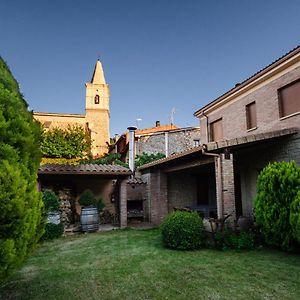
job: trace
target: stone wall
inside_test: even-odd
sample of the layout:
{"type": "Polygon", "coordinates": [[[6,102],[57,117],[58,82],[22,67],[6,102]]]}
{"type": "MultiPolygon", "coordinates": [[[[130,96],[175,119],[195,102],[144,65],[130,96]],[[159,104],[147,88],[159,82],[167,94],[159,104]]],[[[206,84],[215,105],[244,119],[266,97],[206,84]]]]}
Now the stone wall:
{"type": "Polygon", "coordinates": [[[136,137],[137,141],[136,142],[136,155],[140,155],[144,152],[150,154],[162,153],[165,154],[166,152],[166,142],[167,144],[168,154],[177,153],[188,149],[194,147],[194,140],[200,140],[200,127],[192,127],[190,128],[183,128],[183,129],[166,132],[156,133],[151,135],[147,135],[141,136],[136,137]]]}
{"type": "Polygon", "coordinates": [[[143,182],[147,182],[146,191],[147,205],[147,209],[149,212],[149,221],[153,224],[157,225],[161,224],[161,223],[168,212],[168,196],[167,179],[167,175],[161,171],[159,170],[150,173],[146,173],[142,175],[143,182]]]}

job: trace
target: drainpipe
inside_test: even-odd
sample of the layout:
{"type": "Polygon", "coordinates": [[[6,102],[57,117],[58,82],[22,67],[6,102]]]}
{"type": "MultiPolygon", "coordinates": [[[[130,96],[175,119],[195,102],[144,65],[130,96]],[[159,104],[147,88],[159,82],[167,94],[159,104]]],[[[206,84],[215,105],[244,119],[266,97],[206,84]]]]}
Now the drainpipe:
{"type": "Polygon", "coordinates": [[[217,187],[218,191],[218,196],[219,194],[221,204],[219,208],[218,206],[218,212],[220,208],[221,214],[221,216],[219,217],[223,218],[224,216],[224,212],[223,193],[223,188],[222,175],[221,158],[221,154],[211,153],[206,152],[207,146],[206,144],[203,144],[202,149],[202,154],[206,156],[211,156],[215,157],[217,163],[218,181],[219,183],[217,187]]]}
{"type": "Polygon", "coordinates": [[[127,128],[129,131],[129,167],[132,172],[134,172],[135,167],[134,163],[135,153],[135,143],[134,139],[135,137],[134,133],[137,128],[133,126],[127,128]]]}

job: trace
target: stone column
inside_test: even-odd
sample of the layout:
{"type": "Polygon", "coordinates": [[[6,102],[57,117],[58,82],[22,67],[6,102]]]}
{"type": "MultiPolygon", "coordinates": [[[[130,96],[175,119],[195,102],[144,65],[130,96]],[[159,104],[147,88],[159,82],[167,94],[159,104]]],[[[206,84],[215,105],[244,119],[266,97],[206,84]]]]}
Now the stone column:
{"type": "Polygon", "coordinates": [[[234,178],[233,157],[230,153],[230,159],[225,159],[224,154],[221,154],[219,158],[216,158],[215,163],[216,184],[217,196],[217,200],[218,218],[221,218],[229,214],[232,214],[231,220],[234,220],[236,218],[235,197],[234,178]]]}
{"type": "Polygon", "coordinates": [[[127,182],[126,184],[127,179],[125,179],[121,181],[120,186],[120,192],[119,201],[120,201],[119,205],[120,213],[119,211],[120,217],[120,228],[126,228],[127,226],[127,182]]]}

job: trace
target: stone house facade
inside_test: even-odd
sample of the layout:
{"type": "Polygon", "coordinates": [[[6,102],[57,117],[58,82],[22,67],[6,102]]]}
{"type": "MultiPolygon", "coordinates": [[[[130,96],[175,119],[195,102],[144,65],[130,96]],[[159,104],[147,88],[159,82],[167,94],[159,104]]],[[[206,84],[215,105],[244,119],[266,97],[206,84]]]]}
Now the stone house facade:
{"type": "Polygon", "coordinates": [[[89,132],[91,139],[91,152],[94,157],[101,156],[108,152],[108,146],[110,141],[109,128],[110,119],[109,108],[109,98],[110,94],[109,87],[106,83],[101,62],[98,60],[95,66],[91,81],[85,84],[86,89],[85,114],[67,114],[43,112],[34,112],[33,114],[34,118],[43,124],[45,130],[50,130],[55,127],[62,128],[66,128],[69,126],[80,126],[89,132]]]}
{"type": "MultiPolygon", "coordinates": [[[[142,153],[153,154],[162,153],[167,157],[173,154],[184,151],[195,146],[199,146],[200,142],[200,127],[192,127],[180,128],[173,124],[160,125],[160,121],[156,121],[156,126],[151,128],[139,129],[134,132],[135,140],[135,156],[144,154],[142,153]]],[[[113,147],[112,146],[109,153],[120,153],[124,161],[128,161],[128,154],[129,134],[125,133],[117,139],[113,147]]]]}
{"type": "Polygon", "coordinates": [[[197,111],[193,114],[200,120],[200,146],[191,150],[139,167],[143,179],[148,183],[148,198],[152,205],[152,222],[159,224],[164,216],[176,206],[183,207],[189,206],[193,209],[202,211],[206,216],[211,216],[215,213],[220,219],[229,213],[234,219],[242,215],[252,217],[254,199],[256,192],[256,181],[260,170],[270,162],[295,160],[300,165],[300,46],[299,46],[233,88],[197,111]]]}

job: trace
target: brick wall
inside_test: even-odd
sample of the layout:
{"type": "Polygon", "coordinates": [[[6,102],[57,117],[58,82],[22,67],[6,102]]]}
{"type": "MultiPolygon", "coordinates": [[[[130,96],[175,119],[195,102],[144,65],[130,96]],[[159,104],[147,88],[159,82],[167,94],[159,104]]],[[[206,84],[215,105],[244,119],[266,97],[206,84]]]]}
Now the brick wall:
{"type": "Polygon", "coordinates": [[[143,182],[147,182],[146,190],[147,200],[147,209],[149,212],[149,221],[153,224],[157,225],[161,224],[161,223],[168,212],[168,200],[167,179],[167,175],[159,170],[157,170],[150,173],[146,173],[142,175],[143,182]]]}
{"type": "MultiPolygon", "coordinates": [[[[276,130],[291,127],[300,127],[300,114],[283,119],[280,119],[279,114],[278,89],[299,78],[300,78],[300,67],[298,67],[275,79],[247,95],[234,102],[233,101],[208,114],[208,124],[220,118],[223,120],[223,133],[224,139],[229,139],[242,136],[276,130]],[[246,105],[254,101],[256,102],[257,122],[257,129],[249,131],[247,131],[246,116],[246,105]]],[[[201,140],[204,144],[207,142],[206,133],[206,117],[201,117],[201,140]]]]}
{"type": "Polygon", "coordinates": [[[189,174],[184,173],[180,173],[172,173],[168,175],[168,208],[169,212],[173,210],[174,207],[182,207],[194,205],[197,205],[197,194],[196,181],[196,177],[189,174]]]}

